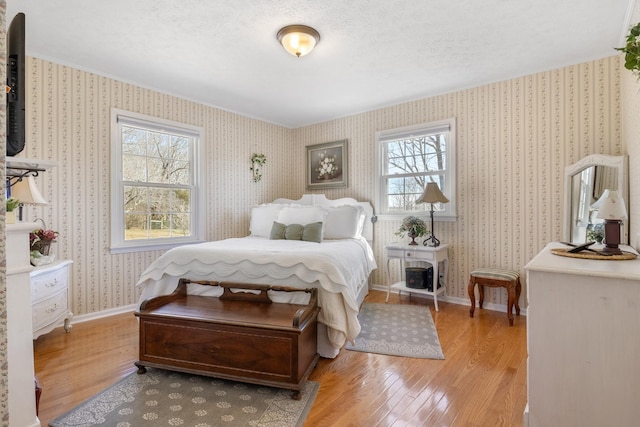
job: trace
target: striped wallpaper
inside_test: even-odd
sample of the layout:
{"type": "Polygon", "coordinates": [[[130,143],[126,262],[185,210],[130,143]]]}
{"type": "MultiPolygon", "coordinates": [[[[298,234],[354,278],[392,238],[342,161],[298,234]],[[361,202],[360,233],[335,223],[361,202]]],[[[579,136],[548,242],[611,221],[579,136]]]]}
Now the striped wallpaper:
{"type": "MultiPolygon", "coordinates": [[[[297,198],[305,192],[305,145],[349,139],[349,187],[325,191],[329,198],[347,197],[375,201],[375,131],[455,117],[457,121],[458,221],[436,224],[437,237],[450,244],[449,295],[465,303],[468,272],[479,266],[492,266],[520,270],[548,241],[560,239],[564,167],[590,153],[619,154],[625,152],[622,142],[620,66],[618,56],[605,59],[380,109],[292,130],[35,58],[28,58],[28,143],[25,154],[29,157],[56,160],[59,166],[37,179],[49,206],[29,209],[29,220],[40,217],[61,233],[56,249],[58,257],[72,259],[72,310],[77,316],[134,304],[138,295],[134,285],[142,271],[162,252],[157,251],[113,255],[109,254],[109,116],[111,106],[203,127],[206,164],[206,238],[217,239],[248,234],[248,207],[280,197],[297,198]],[[268,158],[261,183],[253,183],[250,172],[250,158],[253,152],[263,152],[268,158]]],[[[372,276],[372,285],[387,285],[383,268],[383,244],[392,241],[400,220],[376,223],[374,250],[380,267],[372,276]]],[[[507,296],[494,288],[487,294],[486,303],[505,306],[507,296]]]]}
{"type": "MultiPolygon", "coordinates": [[[[449,295],[466,302],[468,273],[477,267],[496,267],[523,271],[523,266],[548,242],[562,237],[562,204],[565,166],[591,153],[620,154],[624,152],[621,133],[620,75],[618,57],[610,58],[389,107],[295,130],[294,142],[302,152],[304,145],[349,138],[351,175],[349,189],[328,191],[330,198],[350,196],[373,201],[375,197],[375,132],[383,130],[454,117],[457,122],[457,221],[436,223],[436,234],[442,241],[450,244],[449,295]]],[[[395,240],[394,231],[401,225],[399,221],[380,221],[375,228],[375,254],[382,261],[384,244],[395,240]]],[[[506,306],[506,293],[500,289],[492,289],[484,301],[506,306]]],[[[387,284],[381,268],[373,275],[373,284],[387,284]]],[[[300,192],[304,189],[299,182],[296,190],[300,192]]]]}

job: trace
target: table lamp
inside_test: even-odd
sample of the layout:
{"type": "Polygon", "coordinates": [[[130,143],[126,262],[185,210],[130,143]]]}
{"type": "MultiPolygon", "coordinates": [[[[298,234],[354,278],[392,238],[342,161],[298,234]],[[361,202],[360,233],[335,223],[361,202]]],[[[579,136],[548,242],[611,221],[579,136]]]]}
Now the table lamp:
{"type": "Polygon", "coordinates": [[[602,250],[603,253],[610,255],[619,255],[623,253],[619,248],[621,231],[621,227],[622,220],[628,219],[627,215],[625,203],[623,198],[619,196],[617,191],[613,190],[605,189],[602,195],[590,208],[597,209],[596,217],[604,220],[604,229],[605,235],[604,240],[605,246],[602,250]]]}
{"type": "Polygon", "coordinates": [[[429,182],[425,188],[424,192],[416,201],[416,203],[430,203],[431,205],[430,213],[431,225],[431,236],[423,242],[425,246],[429,246],[436,247],[440,245],[440,241],[435,237],[434,230],[434,203],[446,203],[450,201],[447,198],[441,191],[435,182],[429,182]]]}
{"type": "Polygon", "coordinates": [[[11,197],[19,200],[20,202],[18,213],[18,221],[23,221],[23,205],[27,204],[40,205],[47,205],[47,201],[43,197],[39,191],[32,176],[27,176],[17,181],[11,188],[11,197]]]}

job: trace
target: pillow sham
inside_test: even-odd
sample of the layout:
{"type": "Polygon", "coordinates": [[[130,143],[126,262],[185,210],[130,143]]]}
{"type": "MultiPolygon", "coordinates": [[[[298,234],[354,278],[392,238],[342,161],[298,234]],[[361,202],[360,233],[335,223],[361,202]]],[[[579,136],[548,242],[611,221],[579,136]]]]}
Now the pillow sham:
{"type": "Polygon", "coordinates": [[[250,236],[269,238],[273,223],[277,218],[278,213],[287,205],[277,204],[260,204],[252,207],[250,213],[250,236]]]}
{"type": "Polygon", "coordinates": [[[286,225],[274,221],[270,235],[270,240],[278,240],[282,239],[291,240],[299,240],[320,243],[322,239],[322,222],[311,223],[304,226],[299,224],[292,224],[286,225]]]}
{"type": "Polygon", "coordinates": [[[341,205],[343,206],[327,207],[327,215],[324,230],[324,239],[331,240],[355,238],[360,238],[364,224],[366,213],[363,207],[358,205],[341,205]]]}
{"type": "Polygon", "coordinates": [[[326,210],[320,206],[289,205],[281,209],[278,213],[276,221],[285,225],[294,224],[306,225],[310,223],[319,222],[324,222],[327,214],[326,210]]]}

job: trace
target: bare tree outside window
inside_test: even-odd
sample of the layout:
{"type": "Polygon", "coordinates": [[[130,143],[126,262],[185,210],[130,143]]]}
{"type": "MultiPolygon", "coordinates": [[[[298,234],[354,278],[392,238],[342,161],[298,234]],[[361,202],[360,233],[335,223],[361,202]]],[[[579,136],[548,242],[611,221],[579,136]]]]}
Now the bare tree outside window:
{"type": "MultiPolygon", "coordinates": [[[[383,173],[387,184],[386,189],[387,207],[390,212],[402,212],[421,211],[426,209],[427,205],[414,203],[422,193],[428,182],[436,182],[441,189],[445,188],[447,144],[447,133],[436,133],[394,140],[385,142],[385,169],[383,173]]],[[[439,210],[443,208],[437,204],[434,209],[439,210]]]]}
{"type": "Polygon", "coordinates": [[[152,239],[191,235],[191,170],[190,151],[192,146],[191,138],[179,135],[129,126],[122,126],[122,179],[124,186],[124,226],[125,240],[152,239]]]}

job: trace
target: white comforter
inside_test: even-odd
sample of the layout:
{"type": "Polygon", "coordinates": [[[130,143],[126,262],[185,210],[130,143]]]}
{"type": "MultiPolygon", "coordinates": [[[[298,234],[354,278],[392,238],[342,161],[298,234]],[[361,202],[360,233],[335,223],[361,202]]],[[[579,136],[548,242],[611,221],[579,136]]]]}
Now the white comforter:
{"type": "MultiPolygon", "coordinates": [[[[142,288],[141,302],[150,297],[171,293],[176,288],[178,279],[183,277],[195,280],[213,280],[262,284],[274,284],[305,288],[319,287],[318,302],[322,308],[318,321],[326,326],[329,342],[338,350],[347,341],[353,340],[361,331],[357,316],[359,308],[356,299],[357,287],[365,282],[376,265],[371,248],[365,239],[324,240],[321,244],[302,241],[272,240],[256,237],[246,237],[182,246],[169,250],[150,265],[143,273],[137,285],[142,288]]],[[[222,289],[190,284],[187,291],[191,294],[221,295],[222,289]]],[[[309,296],[301,293],[290,302],[305,303],[309,296]]],[[[272,295],[275,302],[279,297],[272,295]]]]}

